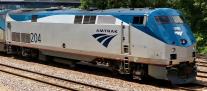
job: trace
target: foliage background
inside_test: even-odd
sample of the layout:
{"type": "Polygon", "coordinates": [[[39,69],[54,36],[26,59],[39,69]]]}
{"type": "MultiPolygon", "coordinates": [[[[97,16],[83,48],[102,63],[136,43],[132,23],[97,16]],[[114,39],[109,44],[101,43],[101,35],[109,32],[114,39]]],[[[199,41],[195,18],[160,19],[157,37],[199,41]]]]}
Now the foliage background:
{"type": "Polygon", "coordinates": [[[199,53],[203,54],[207,54],[207,0],[79,0],[81,1],[81,4],[80,8],[84,9],[88,9],[92,7],[95,7],[99,9],[119,8],[121,7],[124,8],[138,8],[149,7],[153,8],[160,7],[165,7],[174,8],[179,10],[183,12],[183,14],[186,19],[188,24],[190,24],[192,31],[193,31],[197,41],[197,49],[199,53]]]}

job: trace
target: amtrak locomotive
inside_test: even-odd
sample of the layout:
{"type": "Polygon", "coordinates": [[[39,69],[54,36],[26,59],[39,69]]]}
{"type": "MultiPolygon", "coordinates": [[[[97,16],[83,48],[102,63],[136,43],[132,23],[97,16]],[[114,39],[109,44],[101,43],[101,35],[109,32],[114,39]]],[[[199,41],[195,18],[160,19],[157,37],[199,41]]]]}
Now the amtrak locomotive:
{"type": "Polygon", "coordinates": [[[183,84],[192,82],[196,79],[197,71],[195,63],[195,38],[194,38],[190,28],[183,19],[181,13],[175,9],[167,8],[156,8],[154,9],[140,8],[134,9],[119,9],[97,10],[64,9],[21,10],[16,10],[9,12],[6,16],[6,27],[2,27],[2,40],[1,44],[3,48],[7,53],[16,54],[26,57],[34,57],[41,59],[41,60],[52,59],[57,61],[56,58],[62,58],[58,62],[66,63],[71,61],[65,59],[75,59],[72,63],[76,63],[82,61],[87,62],[92,64],[109,68],[122,74],[129,74],[135,79],[144,79],[147,75],[159,79],[169,80],[174,84],[183,84]]]}

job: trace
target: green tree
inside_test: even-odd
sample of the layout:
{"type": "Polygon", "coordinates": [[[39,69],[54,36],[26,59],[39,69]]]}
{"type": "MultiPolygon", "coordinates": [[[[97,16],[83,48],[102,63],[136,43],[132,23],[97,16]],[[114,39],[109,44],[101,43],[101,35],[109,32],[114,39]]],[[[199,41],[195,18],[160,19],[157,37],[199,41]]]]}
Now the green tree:
{"type": "Polygon", "coordinates": [[[80,8],[83,9],[88,9],[90,7],[91,3],[89,2],[92,0],[80,0],[81,4],[80,8]]]}
{"type": "Polygon", "coordinates": [[[176,3],[175,7],[179,9],[183,12],[184,12],[184,17],[185,15],[186,19],[190,25],[192,30],[196,36],[197,44],[197,48],[199,52],[203,54],[207,54],[207,19],[206,21],[207,17],[207,0],[177,0],[176,3]]]}

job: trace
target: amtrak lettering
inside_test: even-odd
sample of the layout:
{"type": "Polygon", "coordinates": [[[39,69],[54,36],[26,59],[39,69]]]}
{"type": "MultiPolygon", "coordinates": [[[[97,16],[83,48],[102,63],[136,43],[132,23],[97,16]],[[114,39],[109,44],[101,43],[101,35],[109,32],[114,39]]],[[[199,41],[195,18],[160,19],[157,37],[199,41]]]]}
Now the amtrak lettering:
{"type": "Polygon", "coordinates": [[[118,33],[117,30],[104,29],[97,29],[96,32],[109,33],[118,33]]]}
{"type": "Polygon", "coordinates": [[[97,29],[96,32],[96,34],[91,35],[101,44],[105,47],[107,48],[110,43],[115,36],[117,35],[118,31],[118,30],[103,29],[102,29],[97,29]],[[109,33],[114,33],[112,34],[107,34],[109,33]]]}

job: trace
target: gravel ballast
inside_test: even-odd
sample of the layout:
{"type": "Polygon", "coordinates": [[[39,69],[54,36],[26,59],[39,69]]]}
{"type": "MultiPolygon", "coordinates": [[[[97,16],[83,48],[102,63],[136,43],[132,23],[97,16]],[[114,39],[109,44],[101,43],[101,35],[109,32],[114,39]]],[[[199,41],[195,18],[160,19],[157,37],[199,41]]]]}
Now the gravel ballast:
{"type": "MultiPolygon", "coordinates": [[[[57,67],[46,65],[33,62],[29,62],[18,59],[15,59],[10,57],[0,56],[0,64],[10,65],[12,66],[21,68],[49,75],[71,80],[84,83],[106,88],[115,90],[124,91],[163,91],[161,90],[168,91],[177,90],[179,89],[174,89],[167,87],[162,87],[154,85],[143,84],[138,82],[132,82],[121,79],[108,77],[106,76],[99,75],[87,73],[79,71],[72,70],[70,69],[66,69],[57,67]]],[[[9,74],[8,74],[1,72],[0,73],[0,83],[12,90],[15,91],[65,91],[65,89],[58,88],[53,86],[38,82],[30,80],[9,74]]],[[[84,90],[84,88],[81,89],[84,90]]]]}

